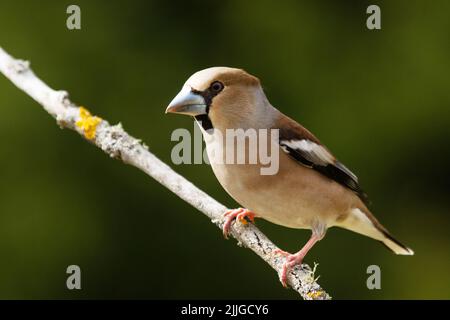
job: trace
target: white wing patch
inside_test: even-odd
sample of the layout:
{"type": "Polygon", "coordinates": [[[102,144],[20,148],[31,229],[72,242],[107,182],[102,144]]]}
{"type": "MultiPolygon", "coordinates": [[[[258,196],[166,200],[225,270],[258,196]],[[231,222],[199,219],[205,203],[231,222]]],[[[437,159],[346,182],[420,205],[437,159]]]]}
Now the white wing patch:
{"type": "Polygon", "coordinates": [[[315,164],[324,166],[330,164],[334,164],[335,158],[322,146],[318,144],[306,139],[300,140],[281,140],[280,143],[281,147],[285,146],[282,150],[287,151],[286,146],[290,148],[292,149],[301,151],[302,155],[309,161],[315,164]]]}
{"type": "Polygon", "coordinates": [[[351,171],[334,157],[325,147],[320,144],[307,139],[285,139],[287,138],[279,140],[280,147],[295,160],[301,164],[317,171],[321,173],[329,178],[354,191],[362,201],[368,205],[369,203],[367,196],[361,188],[359,184],[358,179],[351,171]]]}

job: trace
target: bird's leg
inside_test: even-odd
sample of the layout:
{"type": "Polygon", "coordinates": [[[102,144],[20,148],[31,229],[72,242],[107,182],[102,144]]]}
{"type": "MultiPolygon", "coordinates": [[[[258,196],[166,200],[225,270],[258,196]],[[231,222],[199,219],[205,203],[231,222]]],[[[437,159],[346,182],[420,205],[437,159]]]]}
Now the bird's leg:
{"type": "Polygon", "coordinates": [[[283,265],[280,275],[280,280],[283,286],[287,288],[287,275],[290,269],[296,265],[301,265],[304,258],[309,251],[314,245],[314,244],[322,238],[320,235],[313,233],[311,237],[301,250],[294,254],[291,254],[280,249],[275,250],[274,252],[282,255],[286,257],[286,260],[283,265]]]}
{"type": "Polygon", "coordinates": [[[245,218],[248,217],[251,222],[255,222],[254,221],[255,214],[249,210],[247,209],[242,208],[238,208],[238,209],[229,210],[224,214],[225,222],[223,226],[223,234],[225,238],[228,238],[228,236],[231,224],[234,219],[237,218],[241,223],[246,224],[247,222],[245,218]]]}

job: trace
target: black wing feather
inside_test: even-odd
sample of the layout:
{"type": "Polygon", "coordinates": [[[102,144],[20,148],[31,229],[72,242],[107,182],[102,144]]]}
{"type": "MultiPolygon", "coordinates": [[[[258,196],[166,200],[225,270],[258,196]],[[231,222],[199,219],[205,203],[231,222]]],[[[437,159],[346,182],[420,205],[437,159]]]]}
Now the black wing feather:
{"type": "Polygon", "coordinates": [[[316,163],[312,160],[310,155],[305,151],[301,149],[293,148],[287,145],[282,141],[282,137],[280,135],[280,145],[284,151],[288,153],[292,158],[299,162],[303,165],[311,168],[319,172],[325,176],[333,180],[350,189],[357,194],[360,199],[367,205],[369,205],[369,200],[367,195],[362,189],[359,184],[356,176],[340,162],[336,160],[334,163],[330,163],[324,164],[324,162],[316,163]]]}

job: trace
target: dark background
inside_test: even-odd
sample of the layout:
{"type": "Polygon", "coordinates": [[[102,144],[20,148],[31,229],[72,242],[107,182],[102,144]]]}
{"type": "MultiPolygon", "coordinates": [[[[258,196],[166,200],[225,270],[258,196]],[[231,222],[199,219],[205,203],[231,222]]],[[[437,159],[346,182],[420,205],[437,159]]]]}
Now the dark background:
{"type": "MultiPolygon", "coordinates": [[[[1,0],[0,5],[0,46],[16,57],[30,60],[37,75],[54,88],[68,90],[73,100],[113,123],[121,122],[132,135],[143,139],[155,154],[168,163],[174,142],[169,141],[171,132],[180,126],[193,130],[193,122],[187,117],[164,115],[165,107],[192,73],[206,67],[223,65],[243,68],[261,79],[270,101],[277,107],[309,128],[356,174],[373,202],[371,209],[393,234],[416,251],[413,257],[395,256],[374,240],[340,229],[332,229],[305,259],[307,263],[319,262],[320,283],[336,298],[374,299],[421,298],[450,298],[449,131],[450,1],[196,1],[23,1],[1,0]],[[366,8],[370,3],[381,6],[382,30],[369,31],[366,27],[366,8]],[[366,267],[372,264],[380,265],[382,274],[382,290],[366,289],[366,267]],[[81,8],[82,30],[66,29],[66,7],[77,3],[81,8]]],[[[69,130],[60,130],[53,119],[38,105],[1,75],[0,80],[0,298],[297,298],[296,292],[282,288],[274,271],[250,251],[237,247],[234,240],[225,241],[209,220],[140,171],[112,160],[69,130]],[[82,271],[82,291],[70,291],[65,288],[66,269],[69,264],[78,264],[82,271]]],[[[175,169],[228,207],[238,206],[221,188],[208,165],[180,165],[175,169]]],[[[310,235],[308,231],[292,230],[258,220],[257,224],[280,247],[290,251],[298,250],[310,235]]]]}

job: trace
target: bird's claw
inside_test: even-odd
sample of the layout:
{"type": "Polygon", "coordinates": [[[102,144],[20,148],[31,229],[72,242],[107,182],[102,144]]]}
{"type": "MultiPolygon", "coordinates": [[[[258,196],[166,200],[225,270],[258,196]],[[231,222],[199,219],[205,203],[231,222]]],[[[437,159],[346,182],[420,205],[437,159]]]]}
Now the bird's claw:
{"type": "Polygon", "coordinates": [[[287,288],[287,277],[288,273],[294,266],[302,264],[304,256],[298,253],[294,254],[290,254],[289,252],[284,251],[280,249],[276,249],[273,253],[282,255],[286,259],[284,263],[281,271],[279,275],[280,282],[282,283],[283,287],[287,288]]]}
{"type": "Polygon", "coordinates": [[[285,257],[287,256],[290,255],[290,253],[281,249],[278,248],[278,249],[273,250],[273,254],[279,255],[283,255],[281,256],[285,257]]]}
{"type": "Polygon", "coordinates": [[[228,235],[230,231],[231,223],[237,218],[241,223],[246,224],[247,224],[247,220],[244,218],[248,217],[250,221],[254,223],[255,214],[254,213],[247,209],[241,208],[237,208],[239,209],[228,210],[230,211],[225,212],[224,216],[225,220],[223,227],[223,234],[226,239],[228,238],[228,235]]]}

